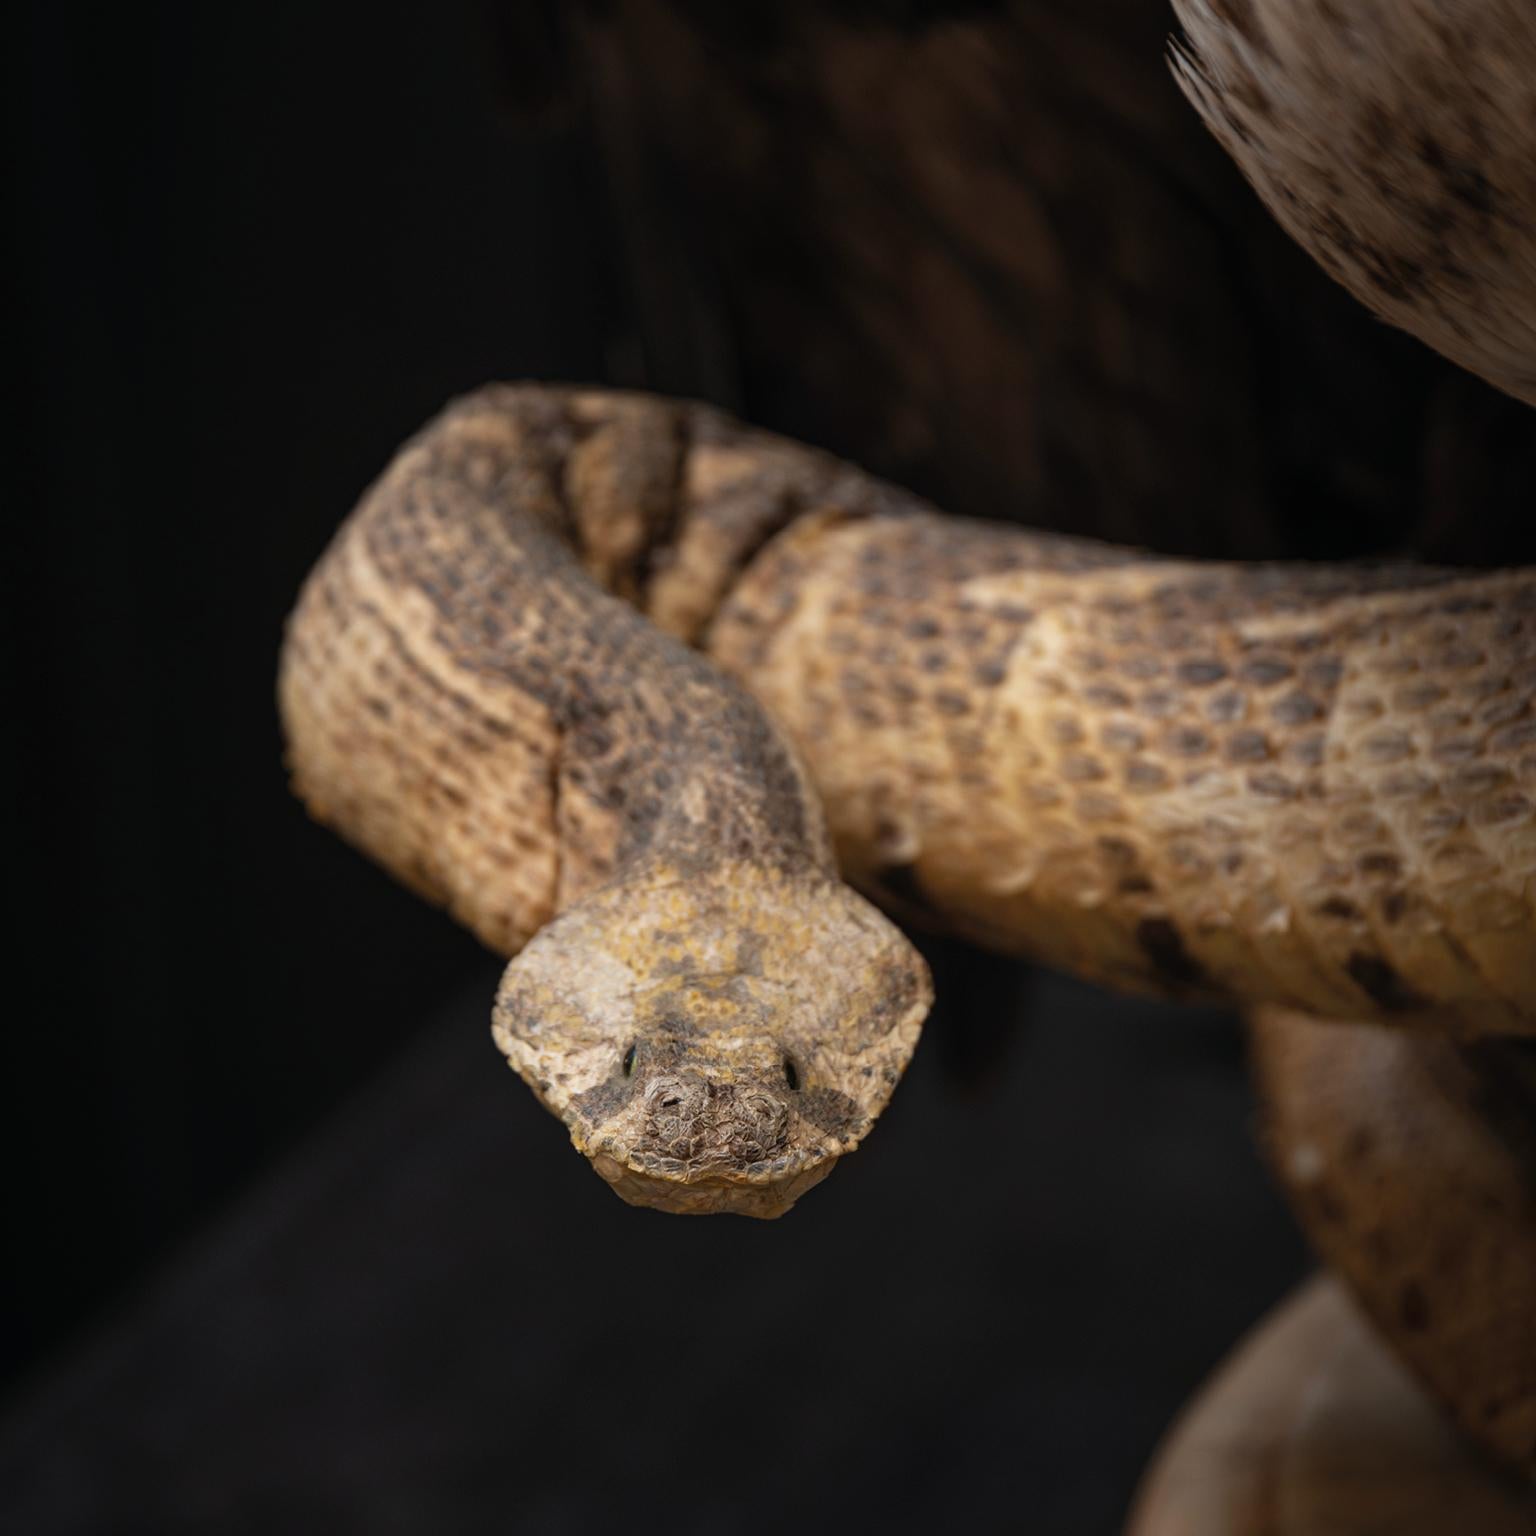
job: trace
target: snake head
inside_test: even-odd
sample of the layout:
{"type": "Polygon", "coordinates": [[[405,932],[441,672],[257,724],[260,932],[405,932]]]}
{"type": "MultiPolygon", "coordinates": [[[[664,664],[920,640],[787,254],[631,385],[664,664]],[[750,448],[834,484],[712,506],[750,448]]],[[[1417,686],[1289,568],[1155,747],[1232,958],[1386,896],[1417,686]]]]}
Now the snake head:
{"type": "Polygon", "coordinates": [[[924,962],[889,921],[847,887],[823,875],[793,879],[753,868],[731,867],[687,876],[660,870],[592,893],[545,927],[508,967],[498,994],[492,1030],[497,1043],[544,1104],[565,1122],[574,1144],[627,1202],[675,1212],[779,1216],[863,1139],[906,1067],[932,999],[924,962]]]}

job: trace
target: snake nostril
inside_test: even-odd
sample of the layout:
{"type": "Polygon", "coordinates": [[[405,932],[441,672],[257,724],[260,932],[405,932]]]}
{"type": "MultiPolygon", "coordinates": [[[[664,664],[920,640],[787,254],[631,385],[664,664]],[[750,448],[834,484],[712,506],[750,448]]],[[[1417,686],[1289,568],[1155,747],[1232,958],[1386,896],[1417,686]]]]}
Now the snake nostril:
{"type": "Polygon", "coordinates": [[[686,1076],[668,1074],[652,1078],[645,1086],[643,1097],[648,1113],[687,1117],[702,1112],[707,1098],[707,1086],[686,1076]]]}
{"type": "Polygon", "coordinates": [[[621,1068],[623,1076],[627,1078],[632,1076],[636,1060],[637,1050],[637,1045],[631,1042],[622,1059],[621,1068]]]}
{"type": "Polygon", "coordinates": [[[785,1082],[791,1091],[798,1091],[800,1084],[800,1077],[797,1065],[791,1056],[787,1055],[783,1059],[782,1065],[785,1082]]]}

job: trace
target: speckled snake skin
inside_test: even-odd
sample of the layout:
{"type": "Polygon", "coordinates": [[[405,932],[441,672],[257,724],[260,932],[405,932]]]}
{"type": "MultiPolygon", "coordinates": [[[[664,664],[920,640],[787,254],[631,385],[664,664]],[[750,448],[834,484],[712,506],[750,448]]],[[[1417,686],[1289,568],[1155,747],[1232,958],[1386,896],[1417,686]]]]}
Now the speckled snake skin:
{"type": "MultiPolygon", "coordinates": [[[[298,787],[318,813],[505,953],[543,956],[555,915],[621,892],[640,870],[718,870],[723,886],[772,880],[797,914],[820,900],[853,901],[833,877],[821,807],[842,869],[856,886],[994,944],[1037,955],[1111,985],[1281,1003],[1311,1012],[1483,1031],[1533,1028],[1536,733],[1536,573],[1198,565],[949,518],[822,455],[741,427],[712,410],[635,396],[500,386],[460,401],[405,450],[342,532],[307,587],[291,629],[282,690],[298,787]]],[[[539,1089],[563,1113],[625,1054],[623,1028],[604,1025],[605,1057],[539,1089]]],[[[835,1082],[861,1127],[884,1099],[835,1082]]],[[[903,946],[870,912],[849,906],[887,948],[903,946]]],[[[910,959],[897,968],[904,998],[921,990],[910,959]]],[[[502,1044],[524,1038],[504,997],[502,1044]]],[[[636,935],[635,975],[656,971],[636,935]]],[[[512,1054],[537,1087],[542,1069],[512,1054]]]]}
{"type": "MultiPolygon", "coordinates": [[[[1294,1111],[1319,1082],[1350,1077],[1368,1038],[1459,1061],[1457,1040],[1536,1034],[1536,571],[1199,563],[951,518],[835,460],[694,405],[643,396],[527,385],[489,387],[454,404],[402,451],[331,543],[288,626],[279,690],[295,787],[314,813],[510,958],[493,1023],[498,1045],[624,1199],[672,1210],[778,1215],[866,1134],[909,1060],[931,996],[923,962],[875,905],[1120,987],[1260,1005],[1274,1153],[1322,1249],[1349,1274],[1388,1333],[1436,1335],[1408,1348],[1415,1364],[1499,1456],[1536,1466],[1536,1293],[1522,1145],[1502,1138],[1496,1171],[1473,1170],[1518,1242],[1482,1244],[1499,1275],[1485,1285],[1452,1278],[1415,1201],[1409,1123],[1361,1089],[1318,1130],[1294,1111]],[[1379,1027],[1327,1029],[1306,1048],[1275,1044],[1319,1016],[1379,1027]],[[1430,1324],[1442,1297],[1472,1329],[1430,1324]],[[1398,1223],[1385,1255],[1379,1210],[1398,1223]],[[1336,1216],[1353,1188],[1357,1221],[1336,1216]]],[[[1186,0],[1177,66],[1186,89],[1292,232],[1369,303],[1530,400],[1536,294],[1528,165],[1494,130],[1529,102],[1536,34],[1502,1],[1437,8],[1417,0],[1385,51],[1353,47],[1381,6],[1186,0]],[[1439,12],[1454,13],[1468,93],[1437,134],[1403,122],[1439,12]],[[1480,14],[1499,48],[1493,65],[1466,38],[1480,14]]],[[[1437,1200],[1490,1144],[1478,1132],[1434,1174],[1437,1200]]],[[[1448,1114],[1483,1123],[1465,1093],[1448,1114]]]]}
{"type": "MultiPolygon", "coordinates": [[[[1178,82],[1282,225],[1334,276],[1376,312],[1517,398],[1536,403],[1536,15],[1518,0],[1174,0],[1185,33],[1172,50],[1178,82]]],[[[1255,1013],[1254,1052],[1265,1143],[1281,1183],[1317,1251],[1345,1278],[1366,1313],[1453,1419],[1492,1459],[1536,1479],[1536,1051],[1527,1039],[1464,1045],[1422,1034],[1330,1026],[1282,1008],[1264,1008],[1255,1013]]],[[[1536,934],[1510,932],[1506,962],[1525,989],[1536,974],[1536,934]]],[[[1506,768],[1518,801],[1531,798],[1527,747],[1506,768]]],[[[1516,666],[1517,692],[1533,691],[1529,654],[1516,666]]],[[[1529,808],[1522,810],[1518,841],[1530,838],[1529,808]]],[[[1519,857],[1527,900],[1533,879],[1519,857]]]]}

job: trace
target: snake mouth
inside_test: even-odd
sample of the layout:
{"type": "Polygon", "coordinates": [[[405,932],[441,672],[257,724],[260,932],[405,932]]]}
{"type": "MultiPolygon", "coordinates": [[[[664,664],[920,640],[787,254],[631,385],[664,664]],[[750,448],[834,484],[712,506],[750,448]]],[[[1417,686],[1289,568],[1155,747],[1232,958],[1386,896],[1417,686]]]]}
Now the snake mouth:
{"type": "Polygon", "coordinates": [[[738,1173],[700,1172],[673,1160],[634,1155],[622,1160],[608,1152],[595,1152],[590,1159],[596,1172],[629,1204],[679,1214],[735,1214],[770,1220],[785,1214],[801,1195],[824,1179],[838,1160],[833,1153],[806,1154],[748,1168],[738,1173]]]}

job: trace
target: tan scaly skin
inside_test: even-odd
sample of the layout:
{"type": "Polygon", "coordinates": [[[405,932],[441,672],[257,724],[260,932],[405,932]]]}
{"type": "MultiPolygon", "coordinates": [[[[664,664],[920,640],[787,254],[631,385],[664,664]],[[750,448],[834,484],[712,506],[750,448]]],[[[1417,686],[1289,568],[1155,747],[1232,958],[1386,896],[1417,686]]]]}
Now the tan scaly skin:
{"type": "Polygon", "coordinates": [[[1259,1013],[1253,1028],[1255,1069],[1264,1110],[1264,1135],[1274,1168],[1320,1255],[1342,1275],[1377,1326],[1465,1430],[1510,1464],[1536,1477],[1536,1049],[1529,1042],[1487,1041],[1471,1046],[1367,1026],[1348,1027],[1273,1010],[1259,1013]]]}
{"type": "Polygon", "coordinates": [[[930,995],[922,964],[895,930],[836,879],[821,806],[844,870],[859,884],[974,935],[1126,988],[1235,997],[1464,1032],[1536,1028],[1536,979],[1529,974],[1536,748],[1530,681],[1536,649],[1536,574],[1201,565],[957,520],[820,455],[694,406],[618,394],[496,386],[458,403],[403,451],[340,533],[308,582],[289,629],[280,689],[296,787],[314,812],[513,960],[496,1006],[496,1038],[513,1063],[625,1198],[675,1209],[777,1214],[863,1136],[909,1058],[930,995]],[[761,703],[662,628],[701,645],[761,703]]]}
{"type": "Polygon", "coordinates": [[[1331,274],[1375,312],[1515,397],[1536,405],[1536,186],[1536,27],[1527,0],[1172,0],[1187,41],[1173,45],[1174,70],[1187,95],[1283,227],[1331,274]]]}
{"type": "MultiPolygon", "coordinates": [[[[1375,311],[1517,397],[1536,404],[1536,14],[1516,0],[1174,0],[1187,39],[1174,47],[1175,71],[1192,101],[1283,225],[1335,276],[1375,311]]],[[[1264,1010],[1255,1021],[1255,1061],[1271,1159],[1312,1242],[1349,1284],[1379,1329],[1469,1436],[1505,1464],[1536,1478],[1536,1070],[1526,1043],[1489,1043],[1461,1049],[1446,1041],[1317,1023],[1286,1009],[1264,1010]]],[[[1514,939],[1506,963],[1525,987],[1536,972],[1536,945],[1528,931],[1514,939]]],[[[1509,783],[1529,799],[1530,783],[1518,766],[1509,783]]],[[[1533,665],[1526,657],[1518,672],[1528,693],[1533,665]]]]}
{"type": "Polygon", "coordinates": [[[578,560],[620,590],[633,589],[677,513],[678,476],[688,467],[688,413],[631,399],[491,388],[455,406],[403,451],[345,526],[307,584],[289,629],[279,688],[296,788],[312,810],[512,961],[493,1017],[496,1042],[605,1178],[630,1202],[680,1211],[778,1215],[862,1138],[908,1061],[931,998],[926,967],[890,923],[837,879],[820,805],[781,731],[737,685],[599,588],[578,560]]]}

